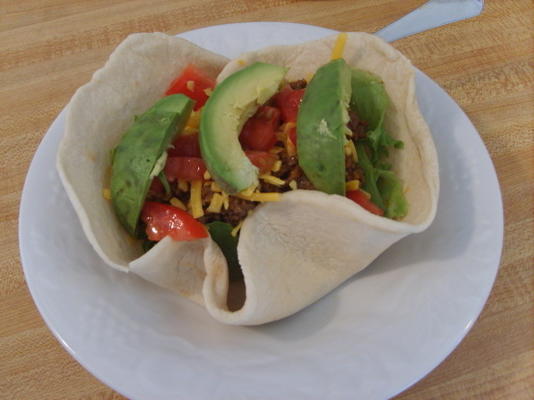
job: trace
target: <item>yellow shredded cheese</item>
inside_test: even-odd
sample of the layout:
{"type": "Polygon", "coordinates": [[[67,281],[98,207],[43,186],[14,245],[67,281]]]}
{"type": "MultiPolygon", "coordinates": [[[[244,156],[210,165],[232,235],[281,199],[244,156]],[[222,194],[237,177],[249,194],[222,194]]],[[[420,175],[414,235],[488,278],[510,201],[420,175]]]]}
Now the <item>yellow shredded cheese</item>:
{"type": "Polygon", "coordinates": [[[102,191],[102,193],[103,197],[107,200],[111,200],[112,198],[111,194],[111,190],[108,188],[104,188],[102,191]]]}
{"type": "Polygon", "coordinates": [[[296,124],[293,122],[288,122],[284,124],[283,128],[283,132],[287,135],[292,128],[296,127],[296,124]]]}
{"type": "Polygon", "coordinates": [[[358,189],[369,199],[371,198],[371,195],[369,193],[362,189],[358,189]]]}
{"type": "Polygon", "coordinates": [[[285,141],[285,145],[288,156],[292,156],[296,155],[296,150],[295,146],[289,137],[287,137],[285,141]]]}
{"type": "Polygon", "coordinates": [[[206,180],[210,180],[211,178],[211,176],[208,170],[206,170],[203,175],[203,178],[206,180]]]}
{"type": "Polygon", "coordinates": [[[284,181],[281,179],[272,175],[266,174],[262,174],[264,175],[260,175],[259,178],[268,183],[277,186],[281,186],[285,185],[285,181],[284,181]]]}
{"type": "Polygon", "coordinates": [[[360,185],[360,181],[358,180],[353,180],[346,182],[345,187],[346,187],[346,191],[353,191],[358,190],[360,185]]]}
{"type": "Polygon", "coordinates": [[[347,34],[345,33],[341,33],[337,35],[333,50],[332,49],[331,59],[333,60],[344,57],[343,56],[344,50],[347,38],[347,34]]]}
{"type": "Polygon", "coordinates": [[[257,186],[258,185],[251,185],[251,186],[244,190],[239,193],[243,195],[246,196],[250,196],[255,190],[257,186]]]}
{"type": "Polygon", "coordinates": [[[273,146],[273,148],[269,150],[269,153],[273,154],[277,154],[284,150],[282,147],[275,146],[274,148],[273,146]]]}
{"type": "Polygon", "coordinates": [[[204,213],[202,206],[201,192],[202,190],[202,180],[196,180],[191,182],[191,189],[190,200],[192,215],[195,218],[203,217],[204,213]]]}
{"type": "Polygon", "coordinates": [[[200,121],[200,111],[192,111],[184,128],[184,134],[190,134],[198,132],[200,121]]]}
{"type": "Polygon", "coordinates": [[[352,141],[348,140],[344,145],[344,151],[346,156],[350,156],[352,153],[352,146],[351,148],[350,144],[352,141]]]}
{"type": "Polygon", "coordinates": [[[218,193],[214,193],[211,199],[209,207],[205,210],[208,212],[215,213],[220,213],[223,205],[223,197],[222,195],[218,193]]]}
{"type": "Polygon", "coordinates": [[[211,191],[216,192],[222,192],[222,190],[218,184],[214,181],[212,181],[211,184],[211,191]]]}
{"type": "Polygon", "coordinates": [[[240,221],[238,225],[237,225],[232,229],[231,234],[234,237],[236,237],[238,233],[241,228],[243,221],[240,221]]]}
{"type": "Polygon", "coordinates": [[[353,157],[355,162],[358,162],[358,158],[356,149],[354,141],[350,140],[349,143],[350,148],[351,146],[351,153],[353,157]]]}
{"type": "Polygon", "coordinates": [[[278,172],[280,169],[282,164],[281,160],[276,160],[274,163],[272,168],[271,169],[272,172],[278,172]]]}
{"type": "Polygon", "coordinates": [[[221,194],[223,198],[223,206],[225,210],[228,210],[229,206],[229,195],[223,191],[221,194]]]}
{"type": "Polygon", "coordinates": [[[189,80],[186,82],[186,86],[189,91],[193,92],[195,87],[195,82],[191,80],[189,80]]]}
{"type": "Polygon", "coordinates": [[[270,202],[279,201],[281,197],[281,193],[273,192],[266,192],[262,193],[258,192],[256,192],[249,195],[240,194],[236,195],[236,196],[243,199],[251,201],[262,202],[270,202]]]}
{"type": "Polygon", "coordinates": [[[289,183],[289,187],[293,190],[297,190],[298,188],[297,182],[295,180],[291,180],[289,183]]]}
{"type": "Polygon", "coordinates": [[[314,75],[314,73],[310,73],[312,72],[308,73],[306,77],[305,78],[305,79],[307,82],[308,83],[313,79],[314,75]]]}
{"type": "Polygon", "coordinates": [[[213,91],[211,88],[208,88],[204,89],[204,92],[208,97],[211,96],[211,95],[213,91]]]}
{"type": "Polygon", "coordinates": [[[178,179],[178,187],[180,191],[186,192],[190,189],[189,188],[188,182],[182,179],[178,179]]]}
{"type": "Polygon", "coordinates": [[[187,211],[187,209],[185,205],[182,201],[175,197],[172,197],[170,200],[170,204],[175,207],[179,208],[185,211],[187,211]]]}
{"type": "Polygon", "coordinates": [[[237,61],[240,66],[244,66],[246,65],[246,61],[242,59],[238,59],[237,61]]]}

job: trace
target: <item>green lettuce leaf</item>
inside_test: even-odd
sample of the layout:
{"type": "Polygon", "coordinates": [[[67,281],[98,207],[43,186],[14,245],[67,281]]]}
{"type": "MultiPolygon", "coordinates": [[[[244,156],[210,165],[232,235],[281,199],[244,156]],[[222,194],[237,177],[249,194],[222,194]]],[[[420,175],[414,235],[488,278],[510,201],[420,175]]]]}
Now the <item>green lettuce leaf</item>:
{"type": "Polygon", "coordinates": [[[210,234],[211,238],[215,241],[222,251],[227,261],[229,272],[229,277],[230,281],[236,281],[242,279],[242,272],[238,261],[237,252],[238,237],[231,236],[231,232],[233,228],[230,224],[218,221],[214,221],[206,225],[210,234]]]}
{"type": "Polygon", "coordinates": [[[352,94],[350,104],[351,109],[357,113],[360,119],[368,123],[367,138],[358,140],[356,146],[359,164],[364,172],[364,181],[362,188],[371,195],[371,201],[384,210],[384,215],[389,218],[400,219],[407,215],[408,204],[404,195],[403,183],[391,170],[391,164],[386,160],[391,148],[400,149],[405,145],[402,141],[394,139],[383,127],[385,114],[390,102],[383,81],[377,76],[367,71],[352,68],[351,77],[352,94]]]}

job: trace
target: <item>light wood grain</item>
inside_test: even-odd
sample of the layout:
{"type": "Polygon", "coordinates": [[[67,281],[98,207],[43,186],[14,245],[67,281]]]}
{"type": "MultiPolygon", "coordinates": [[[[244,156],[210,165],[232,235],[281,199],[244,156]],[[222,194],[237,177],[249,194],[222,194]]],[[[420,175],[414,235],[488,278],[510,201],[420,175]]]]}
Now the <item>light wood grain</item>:
{"type": "MultiPolygon", "coordinates": [[[[424,2],[419,0],[303,1],[266,0],[128,1],[0,0],[0,127],[2,180],[0,186],[0,251],[2,255],[0,276],[0,399],[34,399],[117,400],[123,397],[98,381],[73,360],[54,338],[40,317],[26,287],[18,253],[17,229],[19,201],[25,175],[34,152],[50,124],[78,87],[87,81],[93,72],[102,65],[113,48],[131,32],[160,31],[176,33],[203,26],[233,22],[272,20],[307,23],[345,31],[375,31],[424,2]]],[[[397,41],[394,45],[412,59],[414,64],[442,86],[462,107],[476,126],[491,155],[500,181],[505,210],[505,242],[499,274],[485,308],[469,334],[452,354],[424,379],[399,395],[397,399],[534,399],[534,6],[531,0],[489,0],[482,16],[450,25],[397,41]]]]}

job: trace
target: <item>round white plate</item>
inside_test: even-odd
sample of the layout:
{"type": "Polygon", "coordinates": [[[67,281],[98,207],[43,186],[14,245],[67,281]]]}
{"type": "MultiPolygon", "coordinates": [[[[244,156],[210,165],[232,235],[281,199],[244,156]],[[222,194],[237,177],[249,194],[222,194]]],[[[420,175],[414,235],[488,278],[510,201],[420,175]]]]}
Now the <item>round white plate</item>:
{"type": "MultiPolygon", "coordinates": [[[[426,232],[404,239],[385,252],[369,267],[315,304],[287,319],[260,327],[238,327],[221,325],[210,318],[202,308],[138,278],[112,270],[101,261],[87,241],[56,173],[55,156],[63,130],[65,111],[61,112],[50,128],[38,149],[27,176],[21,203],[19,228],[21,257],[26,278],[37,307],[55,336],[78,361],[100,380],[131,399],[356,399],[383,399],[395,395],[420,379],[440,363],[466,335],[485,303],[498,269],[502,244],[503,222],[500,192],[494,168],[477,131],[456,103],[428,77],[417,72],[417,94],[423,113],[431,128],[440,158],[441,195],[436,220],[426,232]]],[[[202,46],[230,57],[266,45],[296,43],[321,37],[333,32],[324,28],[286,23],[249,23],[209,27],[181,35],[202,46]]]]}

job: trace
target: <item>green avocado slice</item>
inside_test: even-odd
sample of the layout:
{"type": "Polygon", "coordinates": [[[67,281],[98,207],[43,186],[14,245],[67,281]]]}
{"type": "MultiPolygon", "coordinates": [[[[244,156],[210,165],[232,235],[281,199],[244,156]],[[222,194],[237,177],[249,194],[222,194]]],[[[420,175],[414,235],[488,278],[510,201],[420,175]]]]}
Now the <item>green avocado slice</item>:
{"type": "Polygon", "coordinates": [[[263,104],[277,92],[287,70],[283,67],[265,63],[257,62],[234,73],[217,85],[204,107],[201,116],[199,140],[202,156],[210,173],[223,189],[230,194],[242,191],[258,182],[258,170],[249,160],[242,149],[239,140],[239,135],[244,124],[256,111],[259,106],[263,104]]]}
{"type": "Polygon", "coordinates": [[[349,118],[347,111],[351,95],[351,73],[350,68],[343,59],[336,59],[319,68],[306,89],[299,111],[297,119],[297,149],[299,164],[306,175],[318,190],[331,194],[345,195],[345,161],[344,146],[349,118]]]}
{"type": "Polygon", "coordinates": [[[112,162],[111,189],[112,204],[120,222],[131,235],[137,236],[138,219],[152,179],[160,172],[165,163],[166,150],[177,132],[181,132],[188,119],[195,102],[183,95],[178,94],[162,98],[148,110],[136,118],[134,122],[124,134],[120,142],[113,152],[112,162]]]}

